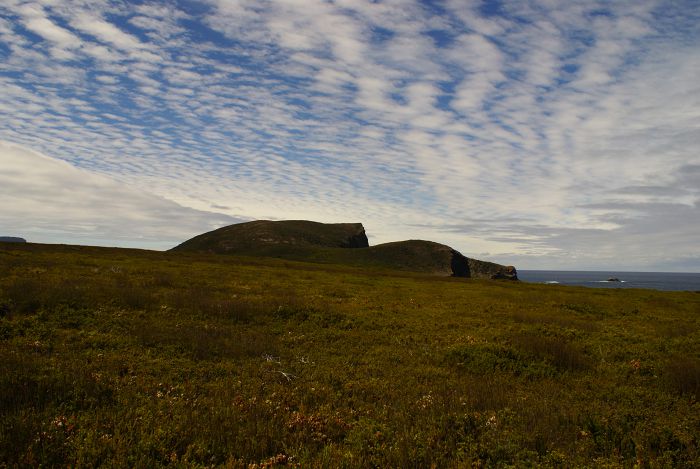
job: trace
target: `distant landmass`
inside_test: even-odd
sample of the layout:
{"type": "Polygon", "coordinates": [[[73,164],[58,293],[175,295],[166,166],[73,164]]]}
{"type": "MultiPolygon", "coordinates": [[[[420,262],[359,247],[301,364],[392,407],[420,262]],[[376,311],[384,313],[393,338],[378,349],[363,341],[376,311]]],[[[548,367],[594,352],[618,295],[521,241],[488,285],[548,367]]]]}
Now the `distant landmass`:
{"type": "Polygon", "coordinates": [[[28,242],[23,238],[19,237],[4,236],[0,236],[0,242],[17,243],[24,243],[28,242]]]}
{"type": "Polygon", "coordinates": [[[458,277],[517,280],[517,270],[513,267],[468,258],[449,246],[425,240],[408,240],[370,246],[363,225],[359,223],[328,224],[302,220],[278,221],[259,220],[227,226],[196,236],[175,247],[170,251],[187,252],[206,252],[210,253],[273,257],[316,262],[372,266],[458,277]]]}

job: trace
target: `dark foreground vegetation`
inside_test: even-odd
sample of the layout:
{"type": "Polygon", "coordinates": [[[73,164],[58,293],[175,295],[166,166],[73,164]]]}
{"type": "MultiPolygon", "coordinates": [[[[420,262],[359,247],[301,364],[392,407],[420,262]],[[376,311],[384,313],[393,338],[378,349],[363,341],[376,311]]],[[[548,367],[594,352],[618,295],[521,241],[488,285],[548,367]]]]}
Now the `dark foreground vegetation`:
{"type": "Polygon", "coordinates": [[[700,461],[700,295],[696,293],[572,288],[447,278],[260,259],[110,249],[0,244],[0,466],[153,467],[157,466],[302,467],[432,467],[523,466],[696,467],[700,461]]]}

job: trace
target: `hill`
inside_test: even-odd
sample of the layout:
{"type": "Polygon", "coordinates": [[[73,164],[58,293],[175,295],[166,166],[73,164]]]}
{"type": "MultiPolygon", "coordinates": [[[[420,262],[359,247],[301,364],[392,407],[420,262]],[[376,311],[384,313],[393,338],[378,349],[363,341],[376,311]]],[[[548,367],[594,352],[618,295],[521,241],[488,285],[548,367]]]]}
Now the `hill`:
{"type": "Polygon", "coordinates": [[[0,242],[15,243],[26,243],[26,241],[24,238],[18,237],[4,236],[0,236],[0,242]]]}
{"type": "MultiPolygon", "coordinates": [[[[396,270],[428,273],[433,275],[472,278],[495,279],[517,279],[517,273],[514,267],[468,258],[449,246],[430,241],[420,240],[408,240],[381,244],[364,249],[352,250],[335,250],[323,252],[324,262],[357,266],[373,266],[396,270]]],[[[314,260],[313,256],[306,259],[314,260]]]]}
{"type": "Polygon", "coordinates": [[[456,277],[517,279],[517,273],[514,267],[467,258],[451,247],[430,241],[418,240],[401,241],[369,246],[364,227],[359,223],[327,224],[309,221],[294,220],[290,221],[270,221],[263,220],[232,225],[199,235],[170,250],[177,252],[196,252],[285,258],[285,259],[358,266],[370,266],[456,277]]]}
{"type": "Polygon", "coordinates": [[[275,252],[297,247],[359,248],[368,247],[368,241],[364,228],[361,223],[351,223],[327,224],[302,220],[276,221],[258,220],[228,226],[196,236],[172,249],[174,251],[195,251],[200,252],[242,254],[246,253],[275,252]]]}

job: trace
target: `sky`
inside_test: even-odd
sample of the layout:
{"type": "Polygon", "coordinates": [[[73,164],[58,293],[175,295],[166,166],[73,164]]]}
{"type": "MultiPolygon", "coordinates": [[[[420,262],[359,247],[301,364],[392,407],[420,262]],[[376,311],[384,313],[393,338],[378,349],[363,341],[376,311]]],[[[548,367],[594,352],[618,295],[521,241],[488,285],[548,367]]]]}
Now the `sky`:
{"type": "Polygon", "coordinates": [[[529,269],[680,271],[700,272],[700,1],[438,0],[264,0],[140,1],[0,0],[0,234],[40,242],[168,249],[197,234],[230,224],[255,219],[363,222],[371,244],[406,239],[427,239],[448,244],[468,256],[529,269]]]}

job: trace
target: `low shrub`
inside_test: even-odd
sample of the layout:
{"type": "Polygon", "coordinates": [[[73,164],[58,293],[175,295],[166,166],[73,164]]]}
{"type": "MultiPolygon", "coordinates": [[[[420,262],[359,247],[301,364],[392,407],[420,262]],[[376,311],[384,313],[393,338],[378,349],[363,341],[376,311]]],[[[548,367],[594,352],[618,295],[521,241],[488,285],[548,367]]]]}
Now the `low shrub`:
{"type": "Polygon", "coordinates": [[[690,395],[700,399],[700,359],[684,356],[674,356],[666,365],[664,372],[665,381],[670,388],[675,392],[682,395],[690,395]]]}
{"type": "Polygon", "coordinates": [[[508,373],[529,378],[539,378],[556,374],[556,369],[540,358],[527,354],[509,346],[501,344],[475,344],[456,347],[450,350],[447,355],[448,360],[462,369],[471,373],[484,375],[496,372],[508,373]]]}
{"type": "Polygon", "coordinates": [[[590,360],[582,350],[565,339],[560,337],[546,336],[534,333],[522,333],[512,337],[512,342],[514,346],[528,354],[539,358],[554,366],[560,371],[579,371],[584,370],[590,367],[590,360]]]}

